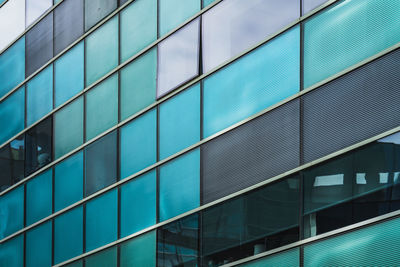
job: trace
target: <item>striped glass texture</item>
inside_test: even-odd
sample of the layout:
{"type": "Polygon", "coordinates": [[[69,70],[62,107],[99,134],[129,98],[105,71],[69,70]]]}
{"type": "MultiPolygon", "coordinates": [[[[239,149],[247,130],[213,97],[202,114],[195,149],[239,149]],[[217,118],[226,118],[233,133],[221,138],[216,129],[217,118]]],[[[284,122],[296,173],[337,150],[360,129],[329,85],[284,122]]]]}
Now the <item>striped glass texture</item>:
{"type": "Polygon", "coordinates": [[[25,0],[8,0],[0,9],[0,51],[4,49],[22,33],[24,32],[25,28],[25,0]]]}
{"type": "Polygon", "coordinates": [[[1,144],[5,142],[24,129],[25,113],[25,88],[21,87],[15,92],[9,96],[4,100],[0,104],[0,142],[1,144]]]}
{"type": "Polygon", "coordinates": [[[11,234],[23,228],[24,224],[24,186],[20,186],[1,196],[0,197],[0,240],[11,234]]]}
{"type": "Polygon", "coordinates": [[[25,253],[26,261],[26,267],[50,267],[52,262],[52,221],[48,221],[26,232],[26,249],[25,253]]]}
{"type": "Polygon", "coordinates": [[[20,235],[18,236],[13,238],[0,244],[0,266],[24,267],[24,235],[20,235]]]}
{"type": "Polygon", "coordinates": [[[299,248],[295,248],[290,250],[268,256],[264,258],[247,263],[239,265],[237,266],[242,267],[258,267],[281,266],[296,267],[300,267],[300,250],[299,248]]]}
{"type": "Polygon", "coordinates": [[[120,247],[120,267],[141,266],[147,266],[151,267],[156,265],[156,231],[152,231],[134,238],[121,244],[120,247]]]}

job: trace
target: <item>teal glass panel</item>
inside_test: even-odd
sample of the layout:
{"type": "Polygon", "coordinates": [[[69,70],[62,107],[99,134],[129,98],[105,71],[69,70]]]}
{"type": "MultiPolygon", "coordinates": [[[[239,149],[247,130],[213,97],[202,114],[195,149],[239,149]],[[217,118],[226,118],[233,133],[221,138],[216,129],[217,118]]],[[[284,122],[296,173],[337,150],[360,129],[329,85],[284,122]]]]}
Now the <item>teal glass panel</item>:
{"type": "Polygon", "coordinates": [[[54,203],[56,212],[82,199],[83,193],[83,152],[81,151],[64,160],[56,165],[54,171],[55,171],[54,186],[54,203]]]}
{"type": "Polygon", "coordinates": [[[0,98],[6,94],[25,79],[25,38],[23,37],[20,39],[4,52],[0,56],[0,98]]]}
{"type": "Polygon", "coordinates": [[[225,68],[208,78],[204,82],[204,119],[203,132],[205,138],[236,123],[298,92],[300,83],[300,32],[298,26],[277,37],[251,53],[241,58],[225,68]]]}
{"type": "Polygon", "coordinates": [[[9,267],[7,266],[18,267],[23,267],[24,257],[24,238],[23,234],[18,236],[14,238],[4,242],[5,243],[0,244],[0,266],[9,267]]]}
{"type": "Polygon", "coordinates": [[[79,255],[83,253],[83,210],[82,206],[81,206],[62,214],[55,218],[54,223],[54,265],[64,261],[79,255]]]}
{"type": "Polygon", "coordinates": [[[53,65],[50,65],[33,78],[27,83],[27,126],[32,124],[41,118],[52,110],[53,106],[53,65]]]}
{"type": "Polygon", "coordinates": [[[115,246],[111,248],[100,252],[86,258],[85,261],[85,267],[116,267],[117,265],[117,247],[115,246]]]}
{"type": "Polygon", "coordinates": [[[11,234],[23,228],[24,220],[24,186],[20,186],[1,196],[0,197],[0,240],[11,234]]]}
{"type": "Polygon", "coordinates": [[[207,7],[209,5],[215,1],[216,0],[202,0],[203,2],[203,8],[207,7]]]}
{"type": "Polygon", "coordinates": [[[121,70],[121,120],[125,119],[148,106],[154,102],[156,97],[156,84],[157,62],[157,52],[156,48],[154,48],[135,60],[121,70]]]}
{"type": "Polygon", "coordinates": [[[70,50],[65,54],[60,57],[55,63],[55,107],[57,107],[68,100],[78,93],[83,90],[84,84],[84,43],[83,41],[76,45],[70,50]]]}
{"type": "Polygon", "coordinates": [[[156,131],[157,127],[157,113],[155,109],[147,112],[121,128],[121,161],[120,165],[121,171],[121,179],[125,178],[130,175],[139,171],[156,162],[157,139],[157,135],[156,131]]]}
{"type": "Polygon", "coordinates": [[[308,87],[333,75],[399,42],[400,38],[400,3],[399,1],[373,0],[359,1],[353,0],[339,2],[335,5],[314,17],[305,23],[304,32],[304,86],[308,87]]]}
{"type": "Polygon", "coordinates": [[[74,149],[83,143],[83,103],[83,97],[80,97],[60,110],[54,114],[54,133],[55,159],[56,159],[66,154],[74,149]]]}
{"type": "Polygon", "coordinates": [[[52,169],[40,174],[34,178],[28,181],[26,185],[26,224],[27,226],[38,221],[43,218],[51,214],[52,210],[52,169]]]}
{"type": "Polygon", "coordinates": [[[123,267],[138,266],[142,266],[149,267],[156,266],[156,230],[148,233],[141,235],[121,244],[120,247],[120,266],[123,267]]]}
{"type": "Polygon", "coordinates": [[[104,81],[98,85],[94,88],[88,91],[86,97],[86,140],[89,140],[101,133],[105,131],[115,125],[118,121],[118,74],[114,74],[114,75],[104,81]]]}
{"type": "Polygon", "coordinates": [[[111,242],[115,241],[117,238],[118,210],[117,204],[118,200],[117,192],[116,188],[90,201],[86,205],[86,246],[85,251],[89,251],[111,242]]]}
{"type": "Polygon", "coordinates": [[[70,264],[64,265],[64,267],[83,267],[83,262],[81,261],[78,261],[74,262],[70,264]]]}
{"type": "Polygon", "coordinates": [[[86,59],[86,87],[99,79],[118,65],[118,14],[90,35],[86,38],[86,51],[85,55],[86,59]]]}
{"type": "Polygon", "coordinates": [[[299,248],[295,248],[290,250],[268,256],[264,258],[250,262],[245,264],[239,265],[237,266],[244,267],[267,267],[280,266],[295,267],[299,267],[300,265],[299,258],[300,260],[300,252],[299,248]]]}
{"type": "Polygon", "coordinates": [[[160,37],[164,35],[181,24],[188,19],[200,11],[201,0],[164,0],[159,2],[159,15],[160,19],[159,23],[160,29],[160,37]]]}
{"type": "Polygon", "coordinates": [[[50,267],[52,264],[52,221],[48,221],[30,230],[26,234],[26,267],[50,267]]]}
{"type": "Polygon", "coordinates": [[[154,170],[134,179],[122,186],[120,190],[121,194],[121,218],[120,222],[121,230],[121,237],[124,237],[128,235],[144,229],[145,228],[154,225],[156,222],[156,171],[154,170]]]}
{"type": "Polygon", "coordinates": [[[120,14],[120,19],[121,27],[120,31],[121,37],[121,62],[123,62],[143,49],[157,39],[157,0],[136,0],[127,7],[122,10],[120,14]]]}
{"type": "Polygon", "coordinates": [[[160,169],[160,186],[159,209],[160,221],[163,221],[198,207],[200,203],[200,150],[196,149],[164,165],[160,169]]]}
{"type": "Polygon", "coordinates": [[[160,129],[159,137],[160,147],[160,158],[161,160],[195,143],[200,140],[200,84],[197,84],[179,94],[160,105],[159,125],[160,129]]]}
{"type": "Polygon", "coordinates": [[[397,252],[400,245],[400,219],[396,219],[388,221],[358,230],[304,246],[304,266],[400,266],[400,254],[397,252]]]}
{"type": "Polygon", "coordinates": [[[1,144],[5,142],[24,129],[25,107],[25,89],[26,88],[22,87],[19,89],[0,103],[0,142],[1,144]]]}

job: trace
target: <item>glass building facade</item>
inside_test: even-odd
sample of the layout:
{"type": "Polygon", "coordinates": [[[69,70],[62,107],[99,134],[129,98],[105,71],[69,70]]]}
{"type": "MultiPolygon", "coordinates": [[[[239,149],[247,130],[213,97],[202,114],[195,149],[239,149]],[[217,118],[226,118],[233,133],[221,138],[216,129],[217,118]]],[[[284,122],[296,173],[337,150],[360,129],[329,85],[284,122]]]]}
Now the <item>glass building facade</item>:
{"type": "Polygon", "coordinates": [[[400,223],[400,10],[400,0],[11,0],[0,0],[0,266],[11,267],[192,266],[400,266],[400,223]]]}

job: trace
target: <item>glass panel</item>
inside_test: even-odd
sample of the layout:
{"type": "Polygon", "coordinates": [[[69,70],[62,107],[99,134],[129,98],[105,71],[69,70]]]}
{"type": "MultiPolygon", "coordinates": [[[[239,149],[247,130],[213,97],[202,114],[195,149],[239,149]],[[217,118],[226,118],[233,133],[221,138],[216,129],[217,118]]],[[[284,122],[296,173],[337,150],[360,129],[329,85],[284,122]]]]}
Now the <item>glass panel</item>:
{"type": "Polygon", "coordinates": [[[160,180],[159,213],[160,221],[164,221],[180,214],[198,207],[200,204],[200,150],[196,149],[160,167],[160,180]]]}
{"type": "Polygon", "coordinates": [[[121,211],[120,230],[122,238],[128,235],[139,231],[156,223],[156,171],[154,170],[134,179],[131,181],[123,185],[120,190],[121,194],[120,207],[121,211]]]}
{"type": "Polygon", "coordinates": [[[245,1],[239,0],[228,0],[220,3],[202,16],[203,32],[202,38],[203,56],[203,72],[205,73],[260,42],[297,19],[300,13],[300,9],[299,0],[249,0],[245,1]]]}
{"type": "Polygon", "coordinates": [[[155,100],[156,96],[156,82],[157,60],[157,50],[153,47],[150,51],[136,59],[131,63],[123,68],[120,73],[121,77],[121,99],[121,120],[124,120],[130,116],[152,104],[155,100]]]}
{"type": "Polygon", "coordinates": [[[117,267],[117,247],[115,246],[111,248],[100,252],[86,258],[85,261],[85,267],[117,267]]]}
{"type": "Polygon", "coordinates": [[[48,221],[30,230],[26,234],[26,267],[50,267],[52,262],[52,222],[48,221]]]}
{"type": "Polygon", "coordinates": [[[55,218],[54,223],[54,264],[57,264],[66,260],[82,254],[83,250],[83,210],[82,206],[81,206],[62,214],[55,218]]]}
{"type": "Polygon", "coordinates": [[[198,75],[199,73],[199,20],[198,18],[163,41],[158,46],[158,64],[157,87],[157,98],[161,97],[185,82],[198,75]]]}
{"type": "Polygon", "coordinates": [[[203,2],[203,8],[207,7],[209,5],[215,1],[216,0],[202,0],[203,2]]]}
{"type": "Polygon", "coordinates": [[[117,181],[117,132],[115,131],[108,134],[95,142],[91,144],[86,148],[85,159],[85,186],[86,190],[85,195],[87,196],[117,181]]]}
{"type": "Polygon", "coordinates": [[[135,173],[156,162],[157,144],[157,113],[155,109],[147,112],[121,128],[121,163],[120,167],[121,171],[121,179],[125,178],[130,175],[135,173]]]}
{"type": "Polygon", "coordinates": [[[24,186],[22,185],[5,194],[5,195],[0,196],[0,240],[11,234],[23,228],[24,224],[24,186]]]}
{"type": "Polygon", "coordinates": [[[283,266],[296,267],[300,267],[300,250],[299,248],[295,248],[290,250],[268,256],[264,258],[250,262],[245,264],[239,265],[237,266],[244,267],[249,267],[270,266],[283,266]]]}
{"type": "Polygon", "coordinates": [[[22,87],[5,99],[0,103],[0,144],[2,144],[24,129],[25,107],[25,89],[26,88],[22,87]]]}
{"type": "Polygon", "coordinates": [[[85,31],[87,31],[88,30],[98,22],[104,18],[114,10],[117,8],[117,0],[85,0],[85,31]]]}
{"type": "Polygon", "coordinates": [[[54,187],[54,208],[56,212],[82,199],[83,195],[83,151],[80,151],[61,162],[55,166],[54,187]]]}
{"type": "Polygon", "coordinates": [[[121,244],[120,247],[120,266],[123,267],[138,266],[142,266],[151,267],[156,265],[156,230],[148,233],[141,235],[121,244]]]}
{"type": "Polygon", "coordinates": [[[85,251],[90,251],[96,248],[111,242],[115,241],[117,238],[118,210],[117,206],[118,198],[117,190],[114,189],[86,203],[86,246],[85,251]]]}
{"type": "Polygon", "coordinates": [[[83,24],[83,0],[69,0],[63,2],[55,9],[54,14],[54,51],[56,55],[63,50],[84,33],[83,24]]]}
{"type": "Polygon", "coordinates": [[[55,159],[56,159],[66,154],[82,144],[83,140],[83,103],[83,97],[80,97],[74,101],[55,113],[54,118],[54,132],[55,154],[55,159]]]}
{"type": "Polygon", "coordinates": [[[120,32],[121,34],[121,62],[123,62],[143,49],[157,39],[157,0],[136,0],[126,8],[122,10],[120,14],[121,26],[120,32]]]}
{"type": "MultiPolygon", "coordinates": [[[[14,44],[4,52],[0,56],[0,97],[2,97],[25,79],[25,38],[23,37],[14,44]]],[[[4,7],[0,8],[0,28],[1,26],[1,20],[2,16],[1,12],[4,7]]],[[[0,30],[1,33],[1,27],[0,30]]]]}
{"type": "MultiPolygon", "coordinates": [[[[91,84],[103,76],[114,68],[118,65],[118,16],[114,16],[114,17],[91,34],[86,38],[86,85],[87,86],[91,84]]],[[[95,2],[96,1],[90,0],[85,2],[95,2]]]]}
{"type": "Polygon", "coordinates": [[[26,187],[26,224],[27,226],[40,220],[46,217],[52,213],[52,169],[40,174],[27,182],[26,187]]]}
{"type": "Polygon", "coordinates": [[[164,35],[168,32],[175,28],[194,15],[200,10],[201,6],[200,0],[164,0],[159,2],[159,8],[160,24],[159,22],[160,30],[160,37],[164,35]]]}
{"type": "Polygon", "coordinates": [[[53,1],[51,0],[26,0],[26,27],[27,27],[31,24],[43,14],[44,14],[46,10],[52,7],[53,1]]]}
{"type": "MultiPolygon", "coordinates": [[[[41,67],[51,59],[53,55],[53,13],[50,13],[37,24],[30,30],[26,34],[26,77],[30,76],[34,72],[41,67]]],[[[30,0],[35,1],[37,0],[30,0]]]]}
{"type": "MultiPolygon", "coordinates": [[[[77,261],[66,265],[63,266],[65,267],[83,267],[83,261],[77,261]]],[[[61,0],[57,0],[59,1],[61,0]]]]}
{"type": "Polygon", "coordinates": [[[0,173],[0,192],[24,178],[25,151],[24,136],[23,134],[17,138],[0,149],[0,169],[2,170],[0,173]]]}
{"type": "Polygon", "coordinates": [[[25,0],[10,0],[0,8],[0,50],[4,49],[21,34],[25,31],[25,0]]]}
{"type": "Polygon", "coordinates": [[[24,263],[24,238],[23,234],[18,236],[5,242],[0,244],[0,266],[5,266],[22,267],[24,266],[23,261],[24,263]]]}
{"type": "Polygon", "coordinates": [[[302,0],[303,6],[303,15],[314,9],[315,9],[321,5],[326,2],[328,2],[328,0],[302,0]]]}
{"type": "Polygon", "coordinates": [[[308,87],[345,69],[395,44],[400,41],[400,6],[400,1],[373,0],[359,1],[341,1],[330,8],[306,21],[304,29],[304,86],[308,87]]]}
{"type": "Polygon", "coordinates": [[[300,32],[298,26],[291,30],[277,37],[261,47],[211,76],[204,81],[204,123],[203,132],[205,138],[236,123],[298,92],[300,84],[300,32]]]}
{"type": "Polygon", "coordinates": [[[95,87],[90,90],[86,93],[86,140],[90,140],[99,134],[102,133],[113,126],[118,123],[118,74],[114,74],[114,75],[104,81],[95,87]],[[101,116],[98,114],[101,113],[101,116]],[[101,110],[99,109],[101,106],[101,110]]]}
{"type": "Polygon", "coordinates": [[[159,125],[160,129],[159,137],[160,147],[160,160],[161,160],[195,143],[200,140],[200,84],[197,84],[168,100],[160,105],[159,125]]]}
{"type": "Polygon", "coordinates": [[[27,127],[40,119],[52,110],[53,106],[53,65],[51,65],[43,70],[37,75],[27,83],[27,127]]]}

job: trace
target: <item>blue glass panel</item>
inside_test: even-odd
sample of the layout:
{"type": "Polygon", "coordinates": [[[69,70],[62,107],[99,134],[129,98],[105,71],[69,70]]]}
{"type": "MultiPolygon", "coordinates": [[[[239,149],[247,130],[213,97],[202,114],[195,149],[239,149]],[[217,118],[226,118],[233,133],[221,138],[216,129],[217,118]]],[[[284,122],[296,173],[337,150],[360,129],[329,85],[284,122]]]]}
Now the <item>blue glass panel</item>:
{"type": "Polygon", "coordinates": [[[5,194],[0,197],[0,239],[1,239],[23,228],[24,218],[24,186],[20,186],[5,194]]]}
{"type": "Polygon", "coordinates": [[[53,104],[53,65],[49,65],[46,69],[43,70],[31,80],[27,84],[27,124],[28,126],[35,122],[52,110],[53,104]]]}
{"type": "Polygon", "coordinates": [[[32,179],[28,181],[27,185],[26,194],[26,224],[27,226],[51,214],[52,210],[52,169],[40,174],[32,179]]]}
{"type": "Polygon", "coordinates": [[[55,264],[59,263],[76,256],[82,254],[83,250],[83,210],[82,206],[81,206],[74,209],[55,218],[54,223],[54,262],[55,264]]]}
{"type": "Polygon", "coordinates": [[[299,27],[296,27],[291,30],[279,36],[253,52],[247,55],[213,75],[204,81],[204,137],[207,137],[274,104],[299,91],[300,55],[300,35],[299,27]]]}
{"type": "Polygon", "coordinates": [[[52,259],[52,223],[53,222],[49,221],[36,227],[26,233],[26,267],[50,267],[52,259]]]}
{"type": "Polygon", "coordinates": [[[160,158],[161,160],[191,145],[200,140],[200,85],[197,84],[160,105],[160,123],[160,138],[160,158]]]}
{"type": "Polygon", "coordinates": [[[84,84],[84,45],[83,41],[82,41],[58,59],[55,63],[55,107],[60,105],[78,93],[83,90],[84,84]]]}
{"type": "Polygon", "coordinates": [[[156,131],[157,123],[156,110],[153,109],[121,128],[121,178],[124,178],[156,162],[156,145],[157,147],[156,131]]]}
{"type": "Polygon", "coordinates": [[[154,170],[134,179],[121,187],[121,237],[123,237],[141,230],[156,223],[156,171],[154,170]]]}
{"type": "Polygon", "coordinates": [[[83,153],[84,152],[80,151],[55,166],[54,195],[54,199],[55,211],[60,210],[82,199],[83,193],[83,153]]]}
{"type": "Polygon", "coordinates": [[[23,37],[0,55],[0,97],[4,96],[7,93],[25,79],[25,38],[23,37]]]}
{"type": "Polygon", "coordinates": [[[86,205],[86,244],[85,251],[89,251],[106,244],[115,241],[117,238],[118,210],[117,206],[118,198],[116,188],[90,201],[86,205]]]}
{"type": "Polygon", "coordinates": [[[25,113],[24,115],[25,107],[25,89],[26,88],[22,87],[7,98],[4,101],[0,102],[0,143],[3,143],[14,136],[16,134],[24,129],[24,123],[25,113]]]}
{"type": "Polygon", "coordinates": [[[166,220],[185,212],[198,207],[200,203],[200,150],[197,149],[168,163],[160,168],[160,198],[159,196],[160,221],[166,220]]]}
{"type": "Polygon", "coordinates": [[[18,267],[23,267],[24,255],[24,251],[23,247],[24,237],[23,235],[20,235],[16,237],[1,244],[0,245],[0,266],[9,267],[7,266],[18,267]]]}

